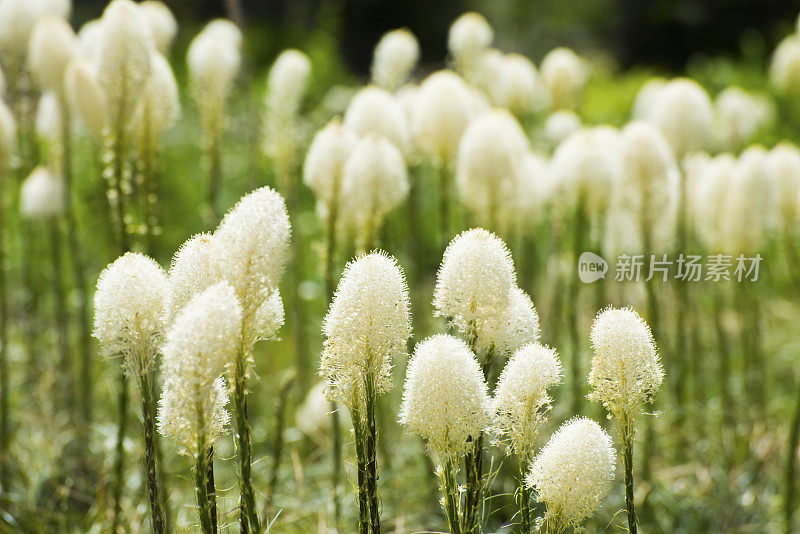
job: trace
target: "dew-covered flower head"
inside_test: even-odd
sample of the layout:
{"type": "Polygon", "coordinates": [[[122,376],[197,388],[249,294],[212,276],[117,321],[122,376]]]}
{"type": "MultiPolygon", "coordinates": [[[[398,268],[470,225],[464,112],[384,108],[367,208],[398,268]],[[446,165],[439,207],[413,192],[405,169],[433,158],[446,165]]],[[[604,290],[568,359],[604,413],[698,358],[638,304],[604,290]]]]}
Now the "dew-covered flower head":
{"type": "Polygon", "coordinates": [[[438,272],[433,298],[433,304],[436,315],[451,318],[458,330],[466,334],[472,329],[480,330],[482,326],[504,312],[511,301],[513,290],[516,286],[516,275],[510,253],[504,242],[491,232],[479,228],[465,231],[454,238],[446,249],[438,272]]]}
{"type": "Polygon", "coordinates": [[[399,421],[410,431],[425,439],[430,449],[436,452],[442,462],[456,459],[467,451],[471,444],[470,438],[475,439],[491,424],[491,402],[481,368],[475,356],[463,341],[450,335],[441,334],[430,337],[418,344],[408,365],[401,407],[399,413],[399,421]]]}
{"type": "Polygon", "coordinates": [[[455,159],[461,137],[473,114],[473,98],[470,90],[460,76],[448,69],[430,74],[421,84],[413,102],[411,130],[416,147],[428,157],[441,164],[448,164],[455,159]]]}
{"type": "Polygon", "coordinates": [[[291,230],[285,203],[280,194],[268,187],[262,187],[244,196],[225,216],[214,234],[217,261],[220,275],[231,283],[237,293],[243,312],[244,343],[252,343],[261,336],[254,328],[258,309],[274,295],[288,256],[288,248],[291,230]]]}
{"type": "Polygon", "coordinates": [[[342,194],[342,183],[345,164],[350,156],[358,141],[357,136],[341,123],[340,119],[334,118],[323,128],[316,133],[307,152],[303,168],[303,181],[316,195],[318,200],[322,202],[325,206],[329,206],[340,201],[342,194]]]}
{"type": "Polygon", "coordinates": [[[394,258],[383,252],[375,252],[358,257],[346,265],[332,302],[323,322],[323,333],[326,337],[322,356],[321,373],[328,384],[328,396],[351,408],[362,401],[365,380],[372,380],[377,392],[387,391],[390,386],[390,373],[393,359],[405,354],[407,341],[411,332],[408,289],[404,274],[394,258]]]}
{"type": "Polygon", "coordinates": [[[154,362],[160,344],[165,332],[164,305],[168,288],[167,275],[155,261],[141,254],[128,252],[106,267],[99,276],[94,301],[94,337],[98,340],[102,350],[108,356],[123,356],[125,369],[129,376],[135,377],[147,371],[154,362]]]}
{"type": "Polygon", "coordinates": [[[591,331],[590,338],[594,354],[588,381],[592,390],[588,397],[592,400],[602,402],[609,411],[615,414],[629,414],[637,413],[645,402],[649,401],[660,387],[664,377],[664,372],[650,328],[641,316],[630,308],[618,308],[609,307],[599,313],[595,319],[591,331]]]}
{"type": "Polygon", "coordinates": [[[610,490],[614,478],[616,453],[610,437],[595,421],[577,416],[561,426],[536,456],[525,481],[535,492],[535,498],[546,505],[544,520],[558,532],[571,528],[576,528],[597,512],[610,490]]]}
{"type": "Polygon", "coordinates": [[[22,183],[20,194],[20,212],[24,218],[36,219],[56,217],[63,213],[65,206],[64,185],[62,177],[47,167],[37,166],[22,183]]]}
{"type": "Polygon", "coordinates": [[[375,47],[371,74],[373,83],[389,91],[394,91],[406,81],[414,68],[419,58],[419,44],[415,36],[408,29],[403,28],[386,32],[375,47]]]}
{"type": "Polygon", "coordinates": [[[561,47],[551,50],[542,60],[540,71],[545,84],[549,91],[550,99],[553,109],[572,109],[580,103],[584,87],[588,78],[588,69],[584,61],[571,49],[561,47]]]}
{"type": "Polygon", "coordinates": [[[563,368],[555,350],[537,343],[524,345],[512,355],[502,372],[496,386],[493,399],[494,425],[498,432],[509,439],[512,450],[525,462],[530,460],[529,456],[532,452],[535,438],[541,425],[548,417],[552,399],[546,390],[551,387],[561,383],[563,379],[563,368]]]}

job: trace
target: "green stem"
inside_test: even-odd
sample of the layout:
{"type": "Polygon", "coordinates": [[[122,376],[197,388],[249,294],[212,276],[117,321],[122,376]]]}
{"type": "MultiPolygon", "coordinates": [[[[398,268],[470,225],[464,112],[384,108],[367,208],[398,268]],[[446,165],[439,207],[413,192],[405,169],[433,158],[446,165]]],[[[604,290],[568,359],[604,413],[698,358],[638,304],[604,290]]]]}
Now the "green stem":
{"type": "Polygon", "coordinates": [[[367,471],[367,492],[370,514],[370,534],[380,534],[381,530],[379,507],[377,488],[377,429],[376,422],[377,400],[375,385],[371,374],[367,372],[366,387],[366,402],[367,406],[366,421],[366,450],[365,459],[367,471]]]}
{"type": "Polygon", "coordinates": [[[6,347],[7,333],[8,311],[5,270],[5,242],[4,238],[5,228],[5,162],[0,161],[0,487],[3,493],[7,493],[9,488],[8,457],[10,431],[9,424],[10,398],[6,347]]]}
{"type": "Polygon", "coordinates": [[[448,243],[450,236],[451,220],[450,207],[450,192],[451,188],[450,179],[450,175],[445,162],[436,165],[436,170],[438,174],[439,200],[440,222],[440,246],[444,246],[448,243]]]}
{"type": "Polygon", "coordinates": [[[127,427],[128,417],[127,409],[128,401],[128,383],[124,374],[124,370],[120,370],[119,379],[118,406],[118,423],[116,445],[114,471],[114,485],[112,489],[112,500],[114,504],[112,525],[112,532],[117,532],[117,528],[120,523],[120,518],[122,510],[121,501],[122,490],[124,481],[124,465],[125,461],[124,442],[127,427]]]}
{"type": "Polygon", "coordinates": [[[279,400],[277,408],[273,447],[272,448],[272,462],[270,470],[270,475],[262,514],[265,518],[265,522],[272,504],[275,492],[277,487],[280,467],[284,445],[284,441],[285,419],[287,407],[291,398],[289,393],[294,382],[293,377],[288,377],[281,386],[279,393],[279,400]]]}
{"type": "Polygon", "coordinates": [[[520,457],[520,471],[518,475],[518,485],[516,494],[520,515],[520,530],[521,534],[531,534],[533,525],[530,506],[531,492],[525,481],[528,468],[528,463],[520,457]]]}
{"type": "Polygon", "coordinates": [[[239,518],[241,533],[246,534],[259,532],[259,523],[255,503],[255,498],[251,478],[252,451],[251,446],[251,430],[247,415],[245,362],[247,358],[243,347],[236,360],[234,382],[234,403],[236,423],[236,431],[235,438],[239,464],[239,483],[240,487],[239,518]]]}
{"type": "Polygon", "coordinates": [[[447,460],[442,467],[442,474],[443,490],[445,497],[445,509],[447,517],[449,529],[451,534],[461,534],[461,526],[458,511],[458,502],[456,480],[456,468],[454,460],[447,460]]]}
{"type": "Polygon", "coordinates": [[[209,497],[207,485],[208,478],[206,470],[208,465],[207,456],[207,447],[204,434],[201,434],[198,438],[197,451],[195,455],[194,478],[197,502],[201,531],[204,534],[213,534],[214,530],[209,502],[209,497]]]}
{"type": "Polygon", "coordinates": [[[219,219],[218,195],[221,179],[220,135],[217,132],[208,133],[209,137],[206,156],[208,168],[208,202],[214,222],[219,219]]]}
{"type": "Polygon", "coordinates": [[[162,534],[166,531],[165,524],[158,487],[158,480],[156,463],[155,436],[155,403],[153,395],[153,371],[147,371],[140,376],[139,382],[142,404],[142,418],[144,426],[144,441],[145,475],[153,529],[154,534],[162,534]]]}
{"type": "Polygon", "coordinates": [[[368,497],[367,486],[367,474],[365,444],[365,433],[362,424],[360,411],[354,405],[351,409],[351,418],[353,423],[357,463],[358,507],[358,530],[359,534],[369,534],[370,530],[368,497]]]}
{"type": "MultiPolygon", "coordinates": [[[[626,509],[628,518],[629,532],[632,534],[637,534],[637,521],[635,512],[634,497],[633,466],[633,437],[629,430],[624,430],[623,444],[624,449],[623,454],[625,477],[625,493],[626,509]]],[[[623,428],[629,425],[623,424],[623,428]]]]}
{"type": "MultiPolygon", "coordinates": [[[[791,534],[793,525],[793,517],[798,505],[796,497],[796,486],[797,482],[796,471],[796,457],[798,446],[800,442],[800,395],[798,395],[797,401],[792,418],[787,449],[785,480],[785,493],[784,512],[786,533],[791,534]]],[[[800,393],[800,387],[797,387],[797,393],[800,393]]]]}
{"type": "Polygon", "coordinates": [[[216,534],[218,529],[217,526],[217,516],[216,493],[214,471],[214,466],[213,462],[214,458],[214,448],[210,444],[207,448],[205,455],[206,461],[205,469],[206,485],[206,491],[207,501],[209,505],[212,533],[216,534]]]}

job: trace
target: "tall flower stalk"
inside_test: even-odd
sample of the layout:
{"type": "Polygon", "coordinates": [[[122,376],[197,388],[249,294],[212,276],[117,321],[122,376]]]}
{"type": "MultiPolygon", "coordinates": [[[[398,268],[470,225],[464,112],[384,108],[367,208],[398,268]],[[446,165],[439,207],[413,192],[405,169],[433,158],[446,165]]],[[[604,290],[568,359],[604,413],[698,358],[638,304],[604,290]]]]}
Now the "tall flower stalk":
{"type": "MultiPolygon", "coordinates": [[[[6,250],[5,246],[6,210],[6,179],[11,157],[16,147],[16,126],[12,113],[4,103],[0,102],[0,340],[7,340],[9,319],[8,295],[6,281],[6,250]]],[[[9,483],[8,472],[8,457],[10,428],[9,423],[10,402],[7,354],[7,343],[0,341],[0,486],[7,488],[9,483]]]]}
{"type": "Polygon", "coordinates": [[[251,429],[247,411],[247,382],[253,366],[253,345],[260,340],[272,339],[284,321],[283,305],[277,286],[288,257],[290,226],[284,200],[278,193],[268,187],[262,187],[243,197],[224,217],[212,238],[213,255],[219,274],[233,286],[242,307],[241,341],[228,369],[229,379],[233,392],[233,405],[235,417],[235,439],[240,492],[239,519],[241,532],[254,533],[261,531],[251,477],[252,456],[251,429]]]}
{"type": "Polygon", "coordinates": [[[378,396],[390,389],[392,360],[404,354],[406,344],[411,332],[408,292],[404,275],[394,258],[381,251],[358,257],[346,266],[323,325],[323,332],[326,336],[321,363],[321,373],[327,384],[326,393],[329,399],[347,407],[350,411],[353,424],[357,462],[359,517],[359,534],[379,534],[381,530],[378,501],[377,453],[378,433],[376,418],[378,396]]]}
{"type": "Polygon", "coordinates": [[[408,366],[399,419],[406,428],[425,439],[430,452],[438,458],[437,472],[441,479],[445,513],[451,534],[461,534],[468,531],[460,494],[457,485],[458,467],[464,457],[473,447],[473,443],[491,423],[491,402],[481,368],[474,354],[464,342],[450,335],[436,335],[419,343],[408,366]]]}
{"type": "Polygon", "coordinates": [[[159,431],[180,445],[184,451],[192,456],[194,464],[194,482],[201,530],[203,534],[217,533],[216,494],[213,472],[213,448],[215,439],[226,432],[229,417],[225,407],[228,402],[228,391],[221,377],[240,344],[242,310],[233,288],[226,282],[220,282],[195,295],[176,316],[168,332],[163,350],[165,383],[160,402],[158,415],[159,431]]]}
{"type": "Polygon", "coordinates": [[[157,355],[164,334],[166,317],[164,308],[168,287],[167,275],[156,262],[141,254],[127,253],[105,268],[99,277],[94,302],[94,335],[98,340],[104,354],[109,357],[122,356],[125,375],[138,387],[142,400],[142,418],[144,425],[145,478],[147,485],[153,532],[162,533],[166,531],[158,484],[157,460],[155,446],[155,407],[153,386],[157,355]]]}
{"type": "Polygon", "coordinates": [[[589,384],[592,389],[589,395],[590,400],[601,402],[616,421],[622,446],[625,475],[625,498],[629,529],[632,534],[638,532],[634,501],[633,462],[633,450],[637,419],[642,414],[644,405],[651,400],[663,381],[664,373],[649,326],[632,308],[607,308],[598,314],[592,327],[591,341],[594,352],[589,377],[589,384]]]}

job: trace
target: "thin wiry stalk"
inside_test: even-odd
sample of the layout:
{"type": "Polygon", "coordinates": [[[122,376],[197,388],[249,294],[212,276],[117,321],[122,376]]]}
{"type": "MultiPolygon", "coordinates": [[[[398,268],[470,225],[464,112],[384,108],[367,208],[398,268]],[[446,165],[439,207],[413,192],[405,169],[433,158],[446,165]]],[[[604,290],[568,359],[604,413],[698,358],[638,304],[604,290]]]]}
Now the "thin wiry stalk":
{"type": "Polygon", "coordinates": [[[360,411],[354,407],[351,411],[351,416],[354,432],[355,445],[357,461],[357,482],[358,488],[357,492],[358,500],[358,530],[359,534],[369,534],[370,530],[369,509],[367,487],[367,474],[365,444],[365,430],[362,425],[360,411]]]}
{"type": "Polygon", "coordinates": [[[531,494],[530,490],[525,481],[529,463],[520,457],[520,470],[518,474],[517,487],[515,494],[520,513],[520,532],[523,534],[531,534],[533,525],[530,506],[531,494]]]}
{"type": "Polygon", "coordinates": [[[124,372],[120,369],[119,380],[118,405],[118,423],[115,452],[114,477],[112,492],[113,511],[112,528],[112,532],[116,532],[120,523],[122,510],[121,499],[122,491],[124,480],[124,465],[125,461],[124,444],[125,435],[127,430],[128,418],[127,408],[129,395],[128,384],[124,372]]]}
{"type": "Polygon", "coordinates": [[[245,362],[247,357],[243,348],[236,360],[234,382],[234,407],[236,423],[235,439],[239,465],[239,482],[240,490],[239,513],[239,520],[241,532],[245,534],[259,532],[259,524],[251,478],[252,451],[251,446],[251,430],[247,414],[246,384],[247,380],[244,371],[245,362]]]}
{"type": "Polygon", "coordinates": [[[377,486],[377,431],[376,422],[377,398],[374,381],[371,374],[367,372],[366,385],[366,428],[365,457],[367,472],[367,487],[370,515],[370,530],[371,534],[380,534],[381,530],[377,486]]]}
{"type": "Polygon", "coordinates": [[[442,477],[443,491],[445,498],[445,507],[448,524],[451,534],[461,534],[462,531],[458,509],[458,504],[459,500],[457,492],[456,479],[456,463],[452,460],[447,460],[442,467],[442,477]]]}
{"type": "Polygon", "coordinates": [[[620,424],[623,447],[623,459],[625,475],[625,494],[626,510],[628,518],[629,532],[632,534],[637,534],[637,520],[635,511],[634,498],[633,465],[633,452],[634,438],[631,421],[628,414],[623,414],[620,420],[620,424]]]}
{"type": "Polygon", "coordinates": [[[213,446],[208,446],[205,456],[206,460],[205,470],[206,482],[206,494],[209,505],[212,530],[213,534],[216,534],[218,530],[217,525],[217,516],[216,493],[214,471],[214,466],[213,462],[214,458],[214,450],[213,446]]]}
{"type": "Polygon", "coordinates": [[[139,377],[139,386],[142,403],[142,417],[144,428],[145,476],[153,530],[157,534],[162,534],[166,531],[165,520],[163,514],[158,486],[155,444],[155,403],[153,393],[153,385],[154,379],[152,371],[147,371],[139,377]]]}
{"type": "Polygon", "coordinates": [[[202,432],[198,437],[197,452],[195,455],[194,478],[199,517],[201,530],[202,534],[213,534],[214,530],[212,522],[211,508],[209,505],[209,497],[207,489],[207,483],[208,477],[206,472],[208,464],[206,453],[207,448],[205,436],[202,432]]]}

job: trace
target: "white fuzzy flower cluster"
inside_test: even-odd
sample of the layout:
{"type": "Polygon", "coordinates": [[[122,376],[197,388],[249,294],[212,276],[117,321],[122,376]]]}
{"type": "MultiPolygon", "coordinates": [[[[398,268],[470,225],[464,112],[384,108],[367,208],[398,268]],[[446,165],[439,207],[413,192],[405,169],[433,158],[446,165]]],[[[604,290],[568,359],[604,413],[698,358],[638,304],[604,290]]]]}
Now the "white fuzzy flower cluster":
{"type": "Polygon", "coordinates": [[[137,148],[140,154],[155,153],[162,135],[177,121],[181,110],[178,86],[171,68],[166,58],[159,52],[152,50],[150,58],[151,70],[143,91],[134,119],[137,148]]]}
{"type": "Polygon", "coordinates": [[[571,528],[578,528],[587,519],[595,514],[608,494],[614,478],[616,453],[610,436],[594,421],[586,418],[576,417],[563,424],[536,456],[526,480],[527,484],[535,491],[536,499],[546,505],[544,520],[556,533],[571,528]]]}
{"type": "Polygon", "coordinates": [[[524,117],[532,113],[545,109],[549,103],[549,95],[534,63],[526,57],[517,53],[504,54],[491,48],[482,54],[479,62],[476,82],[488,96],[493,105],[507,109],[517,117],[524,117]]]}
{"type": "Polygon", "coordinates": [[[477,216],[479,221],[491,228],[495,228],[501,212],[516,196],[522,168],[522,160],[529,151],[529,144],[524,131],[518,122],[510,112],[504,109],[496,109],[479,116],[470,122],[460,141],[457,162],[456,180],[462,201],[467,208],[477,216]]]}
{"type": "Polygon", "coordinates": [[[610,126],[599,126],[579,130],[567,137],[558,147],[553,156],[550,167],[553,179],[573,203],[582,204],[592,220],[605,216],[611,197],[612,191],[619,179],[621,168],[619,140],[619,132],[610,126]]]}
{"type": "Polygon", "coordinates": [[[174,16],[170,10],[164,3],[159,0],[144,0],[138,4],[141,13],[151,33],[153,41],[158,52],[166,56],[169,52],[178,30],[177,22],[174,16]]]}
{"type": "Polygon", "coordinates": [[[425,439],[431,451],[435,452],[443,464],[450,460],[454,460],[467,451],[471,444],[470,438],[475,439],[491,424],[491,402],[480,366],[475,356],[463,341],[448,335],[435,335],[419,343],[416,347],[408,366],[399,417],[399,421],[409,430],[425,439]]]}
{"type": "Polygon", "coordinates": [[[590,338],[594,354],[588,381],[592,390],[589,395],[589,399],[601,402],[611,413],[618,417],[623,414],[630,418],[639,413],[643,404],[651,400],[655,392],[659,390],[664,377],[664,373],[649,326],[631,307],[618,309],[610,307],[601,311],[596,317],[591,329],[590,338]]]}
{"type": "Polygon", "coordinates": [[[20,211],[23,217],[31,219],[40,219],[56,217],[63,213],[65,206],[65,196],[63,179],[48,167],[38,166],[31,173],[22,183],[20,194],[20,211]]]}
{"type": "Polygon", "coordinates": [[[538,317],[529,297],[517,287],[513,262],[509,251],[504,242],[494,234],[480,228],[466,231],[453,238],[445,251],[437,276],[433,299],[435,315],[449,318],[457,329],[480,350],[491,349],[497,352],[513,351],[525,344],[536,341],[539,333],[538,317]]]}
{"type": "Polygon", "coordinates": [[[0,58],[3,65],[9,72],[9,76],[18,76],[24,67],[31,37],[35,27],[40,20],[53,16],[65,19],[69,16],[71,4],[70,0],[1,0],[0,5],[0,58]]]}
{"type": "Polygon", "coordinates": [[[65,89],[68,101],[72,111],[83,123],[96,140],[102,139],[103,131],[106,121],[106,113],[105,96],[98,83],[95,68],[89,60],[75,57],[71,60],[65,71],[65,89]]]}
{"type": "Polygon", "coordinates": [[[168,273],[169,290],[166,299],[165,307],[167,322],[171,323],[183,307],[196,295],[219,281],[221,277],[218,271],[212,234],[201,233],[194,236],[182,244],[173,257],[168,273]]]}
{"type": "Polygon", "coordinates": [[[574,109],[580,104],[584,88],[589,76],[589,69],[583,59],[570,49],[560,47],[552,50],[543,58],[540,68],[543,81],[549,92],[551,104],[555,110],[566,109],[574,109]]]}
{"type": "Polygon", "coordinates": [[[296,118],[305,93],[311,71],[311,63],[308,57],[299,50],[287,49],[278,56],[269,71],[267,82],[267,94],[265,102],[265,153],[280,167],[289,168],[295,158],[296,140],[300,134],[296,118]]]}
{"type": "Polygon", "coordinates": [[[633,121],[623,129],[620,138],[621,171],[617,185],[613,190],[607,219],[606,253],[615,257],[621,253],[650,253],[654,250],[668,250],[675,235],[679,197],[680,175],[672,150],[658,128],[651,124],[641,121],[633,121]]]}
{"type": "Polygon", "coordinates": [[[241,65],[242,35],[237,26],[228,20],[217,19],[208,23],[202,31],[192,40],[187,53],[187,63],[194,96],[203,114],[208,131],[217,131],[224,126],[223,121],[225,104],[241,65]]]}
{"type": "Polygon", "coordinates": [[[122,355],[126,372],[133,379],[147,372],[153,364],[166,328],[164,304],[168,289],[167,275],[155,261],[139,253],[126,253],[105,268],[99,276],[94,301],[94,337],[98,339],[102,351],[108,356],[122,355]]]}
{"type": "Polygon", "coordinates": [[[51,91],[47,91],[42,94],[39,100],[37,107],[35,121],[35,128],[37,136],[46,149],[53,150],[60,146],[62,135],[62,111],[58,96],[51,91]]]}
{"type": "Polygon", "coordinates": [[[782,142],[775,146],[769,153],[767,160],[768,170],[770,174],[772,185],[775,191],[774,198],[776,202],[775,206],[781,229],[785,232],[790,232],[800,213],[800,151],[797,146],[787,142],[782,142]]]}
{"type": "Polygon", "coordinates": [[[28,66],[34,78],[43,89],[55,92],[59,95],[63,94],[64,74],[67,65],[77,50],[77,37],[68,22],[58,15],[49,15],[39,20],[34,28],[30,38],[28,57],[28,66]]]}
{"type": "Polygon", "coordinates": [[[689,78],[677,78],[667,82],[656,89],[650,88],[650,106],[644,110],[644,118],[657,126],[671,147],[676,157],[681,158],[690,152],[709,148],[712,140],[714,117],[713,107],[709,95],[699,84],[689,78]]]}
{"type": "Polygon", "coordinates": [[[476,60],[486,48],[490,46],[494,37],[494,31],[485,18],[481,14],[474,12],[467,12],[454,21],[449,30],[448,39],[448,49],[458,69],[463,73],[468,76],[476,60]]]}
{"type": "Polygon", "coordinates": [[[385,392],[391,386],[390,373],[393,359],[405,354],[407,341],[411,333],[408,289],[403,272],[394,258],[383,252],[374,252],[357,258],[346,265],[332,302],[323,323],[323,333],[326,337],[321,362],[321,374],[326,380],[328,397],[341,403],[351,409],[363,407],[366,382],[370,380],[377,393],[385,392]]]}
{"type": "Polygon", "coordinates": [[[581,119],[576,113],[570,110],[559,110],[550,114],[545,121],[544,130],[545,137],[552,146],[557,146],[572,134],[581,129],[581,119]]]}
{"type": "Polygon", "coordinates": [[[736,86],[729,86],[717,95],[715,102],[716,128],[716,142],[719,147],[726,150],[738,150],[752,140],[757,133],[773,121],[774,111],[766,99],[749,93],[736,86]]]}
{"type": "Polygon", "coordinates": [[[272,336],[283,321],[283,308],[276,303],[280,298],[277,293],[277,285],[288,257],[288,247],[291,230],[285,203],[280,194],[268,187],[262,187],[244,196],[224,217],[214,234],[213,240],[218,273],[232,285],[236,291],[243,310],[243,343],[247,348],[257,341],[272,336]],[[264,321],[270,318],[281,321],[273,324],[264,321]]]}
{"type": "Polygon", "coordinates": [[[216,437],[224,433],[229,418],[224,406],[228,403],[228,394],[221,376],[233,359],[240,341],[242,314],[234,289],[226,282],[221,282],[206,289],[193,298],[178,314],[168,332],[163,349],[163,372],[165,381],[158,413],[158,428],[162,434],[172,439],[192,455],[204,452],[199,450],[198,441],[202,441],[204,445],[211,445],[216,437]]]}
{"type": "Polygon", "coordinates": [[[316,133],[306,154],[303,170],[303,181],[315,194],[320,203],[327,209],[333,204],[341,204],[342,196],[342,185],[345,164],[353,151],[358,141],[356,134],[342,124],[339,118],[334,118],[323,128],[316,133]]]}
{"type": "Polygon", "coordinates": [[[369,134],[378,135],[387,139],[404,154],[408,154],[410,147],[408,127],[405,115],[397,99],[390,92],[375,86],[368,86],[359,90],[350,101],[344,116],[344,126],[361,138],[369,134]]]}
{"type": "Polygon", "coordinates": [[[364,247],[372,247],[372,242],[386,215],[405,199],[410,189],[406,167],[400,150],[390,141],[384,137],[373,134],[367,134],[358,141],[347,160],[343,169],[342,184],[342,196],[346,201],[343,215],[347,218],[350,224],[361,231],[361,240],[364,247]]]}
{"type": "Polygon", "coordinates": [[[729,153],[724,153],[712,158],[696,155],[685,163],[687,191],[687,213],[693,227],[701,243],[712,253],[719,253],[728,250],[726,240],[727,236],[726,205],[726,200],[730,191],[730,180],[735,171],[737,161],[736,157],[729,153]]]}
{"type": "Polygon", "coordinates": [[[419,151],[439,165],[450,165],[455,159],[461,138],[473,114],[473,97],[468,87],[460,76],[451,71],[444,70],[433,73],[422,82],[413,102],[411,125],[415,145],[419,151]]]}
{"type": "Polygon", "coordinates": [[[513,451],[525,465],[530,459],[536,437],[541,425],[547,418],[552,400],[547,391],[551,387],[563,381],[563,369],[555,350],[539,344],[528,344],[515,351],[502,371],[495,390],[493,399],[494,427],[499,434],[508,438],[513,451]]]}
{"type": "Polygon", "coordinates": [[[372,81],[378,86],[390,91],[394,91],[406,81],[416,65],[420,52],[419,44],[415,36],[407,29],[404,28],[386,32],[375,47],[371,71],[372,81]]]}
{"type": "Polygon", "coordinates": [[[800,90],[800,33],[796,32],[785,38],[776,48],[773,53],[769,70],[769,78],[771,86],[781,94],[796,95],[800,90]]]}
{"type": "MultiPolygon", "coordinates": [[[[723,213],[725,252],[731,254],[743,254],[753,256],[764,248],[767,237],[767,233],[776,223],[777,191],[773,184],[768,163],[768,153],[765,148],[759,145],[754,145],[745,150],[738,159],[734,173],[728,179],[728,192],[723,213]]],[[[797,201],[796,195],[791,201],[797,201]]]]}

